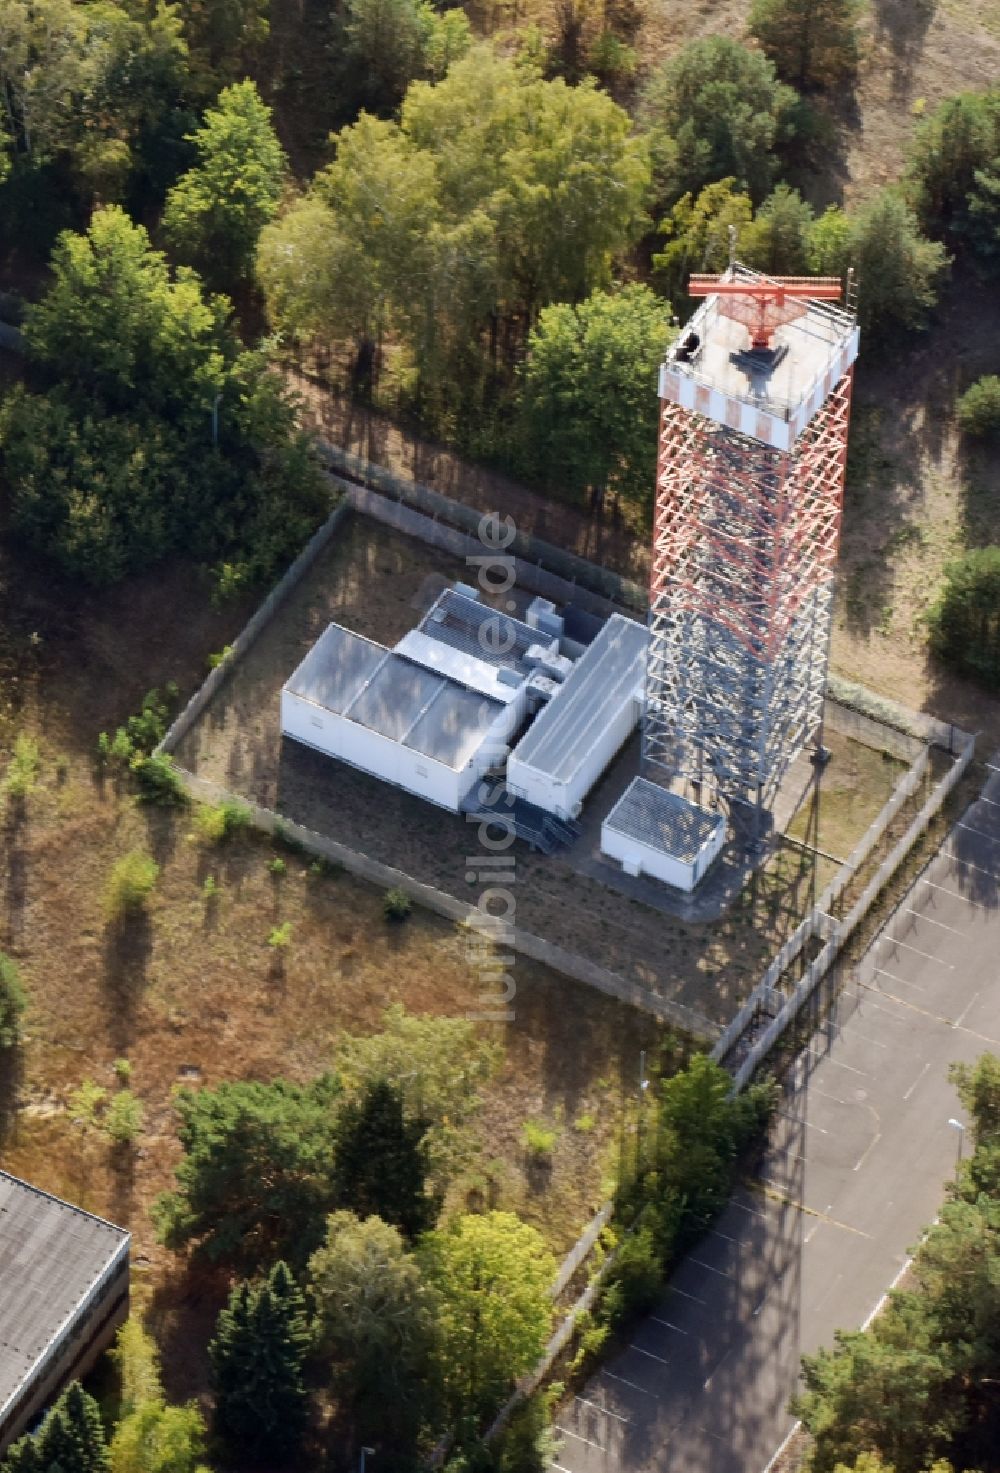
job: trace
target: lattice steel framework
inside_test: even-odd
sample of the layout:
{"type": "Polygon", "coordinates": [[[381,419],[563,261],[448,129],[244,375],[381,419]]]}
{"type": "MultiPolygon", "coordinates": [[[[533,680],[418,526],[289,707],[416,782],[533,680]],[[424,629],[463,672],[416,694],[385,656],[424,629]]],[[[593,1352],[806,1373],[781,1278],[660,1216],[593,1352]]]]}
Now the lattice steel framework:
{"type": "Polygon", "coordinates": [[[661,405],[644,740],[645,761],[715,790],[720,797],[768,807],[791,761],[820,728],[826,680],[853,370],[847,370],[789,451],[781,451],[664,398],[661,405]]]}

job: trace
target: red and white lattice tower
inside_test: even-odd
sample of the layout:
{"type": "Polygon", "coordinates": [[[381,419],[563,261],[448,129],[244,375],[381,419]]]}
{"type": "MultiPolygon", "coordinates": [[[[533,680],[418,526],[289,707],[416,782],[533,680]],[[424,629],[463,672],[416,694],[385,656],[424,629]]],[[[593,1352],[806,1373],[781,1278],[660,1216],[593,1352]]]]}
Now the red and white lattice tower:
{"type": "Polygon", "coordinates": [[[692,277],[689,293],[706,298],[669,351],[660,373],[661,404],[643,758],[667,778],[685,778],[702,795],[766,810],[792,759],[821,731],[841,515],[853,367],[859,345],[854,312],[835,304],[842,296],[841,282],[825,278],[768,278],[735,264],[721,277],[692,277]]]}

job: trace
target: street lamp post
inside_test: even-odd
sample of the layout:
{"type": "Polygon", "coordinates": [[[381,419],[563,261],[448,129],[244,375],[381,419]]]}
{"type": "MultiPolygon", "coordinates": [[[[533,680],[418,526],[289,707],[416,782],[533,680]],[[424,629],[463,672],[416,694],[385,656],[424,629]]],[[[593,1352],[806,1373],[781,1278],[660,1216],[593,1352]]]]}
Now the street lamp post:
{"type": "Polygon", "coordinates": [[[959,1172],[962,1156],[964,1137],[966,1127],[962,1122],[954,1118],[949,1118],[948,1125],[956,1131],[957,1137],[956,1178],[959,1172]]]}
{"type": "Polygon", "coordinates": [[[365,1473],[366,1460],[366,1456],[374,1456],[375,1452],[374,1448],[366,1446],[362,1446],[360,1450],[359,1473],[365,1473]]]}

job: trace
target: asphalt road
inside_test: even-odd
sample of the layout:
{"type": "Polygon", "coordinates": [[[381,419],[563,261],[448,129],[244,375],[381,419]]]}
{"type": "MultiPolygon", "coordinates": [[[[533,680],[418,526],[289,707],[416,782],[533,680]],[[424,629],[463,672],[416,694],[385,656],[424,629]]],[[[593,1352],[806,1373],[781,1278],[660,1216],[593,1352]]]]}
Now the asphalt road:
{"type": "Polygon", "coordinates": [[[1000,771],[992,769],[981,798],[970,807],[872,946],[839,1001],[835,1015],[800,1057],[757,1180],[738,1191],[714,1230],[681,1265],[654,1311],[634,1330],[629,1347],[610,1361],[557,1417],[562,1442],[552,1466],[559,1473],[761,1473],[793,1424],[786,1404],[797,1386],[801,1354],[832,1343],[835,1329],[860,1327],[905,1264],[909,1251],[939,1207],[962,1137],[947,1121],[964,1117],[947,1076],[948,1064],[1000,1047],[1000,771]]]}

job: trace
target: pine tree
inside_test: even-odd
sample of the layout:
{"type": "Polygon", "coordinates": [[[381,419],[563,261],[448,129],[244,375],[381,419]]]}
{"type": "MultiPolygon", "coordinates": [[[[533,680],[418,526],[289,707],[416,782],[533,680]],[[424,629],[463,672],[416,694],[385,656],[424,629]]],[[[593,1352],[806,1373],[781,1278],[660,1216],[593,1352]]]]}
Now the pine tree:
{"type": "Polygon", "coordinates": [[[425,1191],[429,1167],[425,1140],[427,1121],[405,1119],[401,1091],[384,1080],[371,1083],[358,1101],[350,1101],[343,1106],[337,1121],[334,1189],[338,1205],[356,1213],[360,1217],[377,1216],[401,1230],[411,1241],[433,1225],[437,1215],[437,1203],[425,1191]]]}
{"type": "Polygon", "coordinates": [[[249,1452],[259,1459],[288,1457],[298,1449],[305,1431],[307,1412],[303,1367],[309,1343],[303,1297],[286,1265],[279,1261],[264,1284],[257,1287],[245,1282],[233,1290],[227,1308],[220,1313],[215,1337],[209,1347],[216,1401],[215,1422],[217,1433],[235,1451],[249,1452]]]}
{"type": "Polygon", "coordinates": [[[73,1382],[50,1410],[36,1437],[22,1439],[9,1453],[3,1464],[4,1473],[51,1473],[55,1467],[62,1473],[109,1473],[110,1467],[104,1431],[96,1401],[85,1392],[78,1382],[73,1382]]]}

